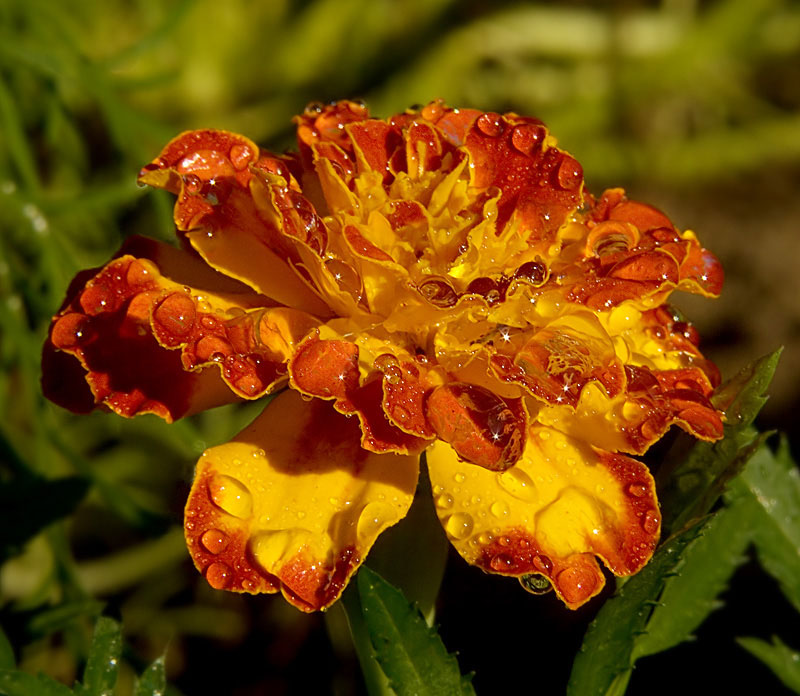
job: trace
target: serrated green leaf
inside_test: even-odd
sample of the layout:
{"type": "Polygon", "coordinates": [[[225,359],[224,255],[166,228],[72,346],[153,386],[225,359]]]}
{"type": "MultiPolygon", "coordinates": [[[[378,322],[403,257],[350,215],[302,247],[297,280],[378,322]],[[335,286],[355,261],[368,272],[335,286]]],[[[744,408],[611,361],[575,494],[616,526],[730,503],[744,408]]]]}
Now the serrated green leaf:
{"type": "Polygon", "coordinates": [[[134,696],[163,696],[166,689],[165,660],[164,656],[161,656],[148,666],[136,683],[134,696]]]}
{"type": "Polygon", "coordinates": [[[567,691],[568,696],[610,696],[623,693],[632,664],[632,658],[636,637],[643,632],[668,575],[675,570],[687,545],[695,539],[705,524],[701,521],[679,535],[666,541],[645,568],[625,582],[621,587],[603,606],[587,631],[581,648],[574,662],[567,691]]]}
{"type": "Polygon", "coordinates": [[[688,453],[681,453],[665,463],[659,470],[657,478],[663,518],[663,529],[669,534],[677,532],[709,512],[730,480],[743,469],[749,458],[760,445],[757,432],[752,427],[753,421],[766,400],[765,392],[774,374],[781,351],[779,350],[749,364],[735,377],[718,390],[713,399],[715,405],[725,411],[726,420],[723,439],[715,443],[695,442],[688,453]]]}
{"type": "Polygon", "coordinates": [[[363,615],[374,651],[375,656],[398,696],[426,696],[469,695],[474,694],[469,678],[461,675],[456,658],[448,653],[435,630],[428,626],[419,611],[406,600],[402,593],[366,567],[362,567],[357,576],[357,581],[363,615]]]}
{"type": "Polygon", "coordinates": [[[71,513],[86,494],[89,484],[85,479],[78,477],[66,477],[61,479],[49,480],[37,478],[27,478],[4,485],[0,491],[0,509],[7,523],[0,526],[0,562],[9,556],[25,542],[54,521],[71,513]]]}
{"type": "Polygon", "coordinates": [[[749,507],[741,504],[722,509],[711,518],[697,538],[686,545],[675,575],[667,578],[658,602],[646,626],[645,633],[636,639],[633,654],[633,659],[661,652],[692,638],[692,634],[712,611],[720,606],[718,597],[726,588],[730,578],[735,570],[745,559],[744,555],[751,539],[752,514],[749,507]]]}
{"type": "Polygon", "coordinates": [[[108,617],[100,617],[96,624],[82,685],[76,686],[75,692],[76,696],[108,696],[112,693],[116,683],[119,669],[119,659],[122,647],[121,627],[118,622],[108,617]]]}
{"type": "Polygon", "coordinates": [[[732,483],[729,498],[735,500],[743,499],[753,512],[752,535],[761,564],[778,582],[787,599],[800,611],[800,473],[790,454],[788,446],[784,441],[774,456],[767,446],[762,447],[751,460],[742,474],[732,483]]]}
{"type": "Polygon", "coordinates": [[[4,631],[0,627],[0,669],[5,670],[12,670],[15,666],[15,658],[13,648],[4,631]]]}
{"type": "Polygon", "coordinates": [[[737,643],[767,665],[781,682],[796,693],[800,694],[800,652],[793,650],[781,641],[777,636],[773,636],[771,644],[754,637],[747,637],[737,638],[737,643]]]}
{"type": "Polygon", "coordinates": [[[0,670],[0,693],[4,696],[73,696],[73,691],[59,682],[43,674],[34,675],[17,670],[0,670]]]}

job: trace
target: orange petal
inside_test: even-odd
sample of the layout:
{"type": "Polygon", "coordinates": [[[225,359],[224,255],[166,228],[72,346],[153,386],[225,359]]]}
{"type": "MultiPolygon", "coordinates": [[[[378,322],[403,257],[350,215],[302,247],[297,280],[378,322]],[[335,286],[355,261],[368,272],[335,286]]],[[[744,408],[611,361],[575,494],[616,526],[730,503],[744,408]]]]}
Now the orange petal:
{"type": "Polygon", "coordinates": [[[449,383],[435,389],[428,398],[426,408],[427,419],[440,439],[450,444],[459,456],[472,463],[493,471],[503,471],[514,465],[521,455],[525,445],[526,416],[520,399],[503,399],[487,389],[474,384],[458,383],[449,383]]]}
{"type": "MultiPolygon", "coordinates": [[[[71,396],[69,392],[77,388],[76,369],[70,369],[68,381],[52,373],[60,369],[52,356],[52,349],[75,357],[83,371],[94,403],[101,404],[124,416],[153,412],[168,420],[240,398],[256,398],[285,380],[285,363],[295,343],[315,325],[315,319],[296,310],[262,306],[269,301],[199,263],[192,255],[152,242],[133,241],[127,248],[136,248],[178,270],[182,283],[164,276],[152,259],[122,255],[89,279],[82,276],[72,287],[72,296],[52,324],[43,381],[47,396],[68,407],[85,410],[86,396],[71,396]],[[237,293],[217,292],[217,288],[236,289],[237,293]],[[185,283],[190,279],[199,283],[192,288],[185,283]]],[[[75,394],[87,394],[85,386],[75,394]]]]}
{"type": "MultiPolygon", "coordinates": [[[[427,445],[429,440],[417,436],[413,430],[399,427],[389,420],[389,415],[384,409],[385,396],[382,387],[383,380],[377,379],[380,373],[376,368],[375,375],[362,384],[358,364],[359,349],[355,344],[342,340],[321,340],[317,333],[310,336],[298,349],[289,364],[292,386],[307,396],[334,400],[336,409],[341,413],[358,416],[363,431],[362,446],[372,452],[420,453],[427,445]]],[[[390,412],[399,418],[396,409],[390,412]]],[[[390,399],[391,404],[397,404],[396,399],[390,399]]]]}
{"type": "Polygon", "coordinates": [[[292,242],[271,221],[260,214],[252,190],[267,174],[281,180],[287,188],[292,178],[284,161],[279,158],[260,154],[256,145],[242,136],[224,131],[200,130],[181,134],[166,146],[159,157],[141,171],[139,181],[177,194],[174,216],[177,228],[185,233],[191,244],[212,267],[281,303],[321,316],[328,316],[330,311],[293,268],[299,261],[299,256],[292,242]]]}
{"type": "Polygon", "coordinates": [[[524,454],[515,466],[501,473],[464,463],[453,448],[438,440],[430,449],[427,456],[437,513],[453,545],[468,562],[489,572],[518,577],[533,573],[547,577],[566,606],[575,609],[600,592],[605,582],[594,556],[599,556],[614,574],[622,576],[637,572],[651,557],[660,532],[660,517],[652,476],[644,465],[627,457],[600,451],[546,427],[531,426],[524,454]]]}
{"type": "Polygon", "coordinates": [[[214,588],[253,593],[282,591],[289,602],[307,612],[326,608],[336,600],[369,551],[379,534],[405,516],[415,493],[419,464],[416,456],[371,453],[361,449],[358,424],[335,412],[331,405],[318,399],[306,403],[298,393],[287,389],[254,422],[230,443],[207,450],[199,461],[186,509],[185,529],[188,546],[196,566],[214,588]]]}

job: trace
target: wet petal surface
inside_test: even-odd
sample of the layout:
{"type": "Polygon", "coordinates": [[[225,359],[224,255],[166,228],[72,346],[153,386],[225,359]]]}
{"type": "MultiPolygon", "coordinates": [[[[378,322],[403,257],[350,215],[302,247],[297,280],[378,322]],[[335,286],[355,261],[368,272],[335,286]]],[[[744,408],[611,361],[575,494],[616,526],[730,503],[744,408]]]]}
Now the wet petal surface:
{"type": "Polygon", "coordinates": [[[242,592],[282,592],[291,603],[305,611],[323,609],[336,600],[380,533],[404,517],[412,501],[418,474],[417,456],[371,453],[361,448],[358,423],[336,412],[329,403],[319,400],[306,401],[294,391],[280,393],[257,420],[229,443],[207,450],[199,462],[185,513],[187,544],[197,567],[213,587],[242,592]]]}

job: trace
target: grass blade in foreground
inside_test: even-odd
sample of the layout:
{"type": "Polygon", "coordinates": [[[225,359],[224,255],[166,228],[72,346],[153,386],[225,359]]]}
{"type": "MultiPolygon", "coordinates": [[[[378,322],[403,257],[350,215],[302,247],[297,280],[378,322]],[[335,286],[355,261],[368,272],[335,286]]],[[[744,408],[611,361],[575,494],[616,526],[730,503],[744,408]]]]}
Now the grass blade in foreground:
{"type": "Polygon", "coordinates": [[[748,464],[742,475],[735,480],[728,496],[732,501],[745,503],[752,510],[753,520],[751,535],[756,547],[759,560],[764,569],[777,580],[787,599],[800,611],[800,472],[791,457],[787,443],[783,441],[774,456],[767,446],[761,448],[748,464]]]}
{"type": "Polygon", "coordinates": [[[717,407],[725,411],[726,421],[723,439],[714,443],[696,442],[687,455],[670,467],[669,462],[659,470],[657,477],[665,534],[677,533],[693,521],[707,514],[729,481],[742,470],[753,451],[752,446],[756,436],[752,423],[767,399],[765,393],[773,377],[781,351],[778,350],[753,362],[717,391],[712,400],[717,407]]]}
{"type": "Polygon", "coordinates": [[[461,695],[466,696],[474,694],[469,678],[461,675],[456,658],[448,653],[435,631],[429,628],[417,608],[408,603],[402,593],[366,567],[362,567],[357,576],[358,587],[363,615],[377,660],[388,678],[392,688],[398,695],[437,696],[461,695]]]}
{"type": "Polygon", "coordinates": [[[87,664],[84,674],[83,686],[75,689],[76,696],[102,696],[112,693],[116,683],[119,669],[119,659],[122,647],[121,628],[119,623],[108,617],[100,617],[97,621],[87,664]]]}
{"type": "Polygon", "coordinates": [[[164,656],[158,658],[151,664],[146,669],[136,683],[134,696],[163,696],[166,689],[165,660],[164,656]]]}
{"type": "Polygon", "coordinates": [[[606,602],[587,631],[583,643],[574,663],[567,691],[568,696],[606,696],[623,693],[629,677],[636,637],[642,633],[668,576],[674,571],[687,545],[696,538],[703,525],[698,524],[664,544],[645,568],[624,583],[617,593],[606,602]]]}
{"type": "Polygon", "coordinates": [[[800,654],[790,648],[777,637],[773,637],[771,645],[757,638],[750,637],[736,639],[740,645],[768,666],[771,670],[787,687],[800,694],[800,654]]]}

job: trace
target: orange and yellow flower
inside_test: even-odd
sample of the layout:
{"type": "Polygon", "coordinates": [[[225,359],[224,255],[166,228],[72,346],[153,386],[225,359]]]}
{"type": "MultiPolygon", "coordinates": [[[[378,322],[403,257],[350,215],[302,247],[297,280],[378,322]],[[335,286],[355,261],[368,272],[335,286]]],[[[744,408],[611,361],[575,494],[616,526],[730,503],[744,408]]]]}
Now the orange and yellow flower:
{"type": "Polygon", "coordinates": [[[436,511],[460,556],[487,572],[522,578],[546,576],[565,605],[576,609],[605,585],[596,556],[619,577],[635,573],[650,559],[660,534],[660,514],[651,473],[637,459],[674,424],[706,441],[722,437],[722,417],[708,399],[718,380],[716,368],[699,353],[696,331],[665,304],[674,289],[715,297],[722,286],[722,268],[690,231],[680,232],[664,214],[613,189],[596,198],[585,191],[580,163],[561,149],[540,120],[451,108],[439,102],[383,120],[370,118],[362,103],[311,105],[297,120],[299,153],[274,156],[236,133],[204,130],[180,134],[141,172],[139,181],[177,194],[174,217],[183,248],[133,237],[106,267],[78,275],[53,323],[43,357],[46,396],[79,413],[100,406],[127,417],[151,412],[169,421],[216,405],[278,393],[258,418],[231,442],[205,451],[199,462],[185,513],[186,540],[195,564],[214,588],[253,593],[281,591],[293,605],[310,612],[333,604],[382,531],[405,517],[416,489],[421,453],[426,452],[436,511]]]}

